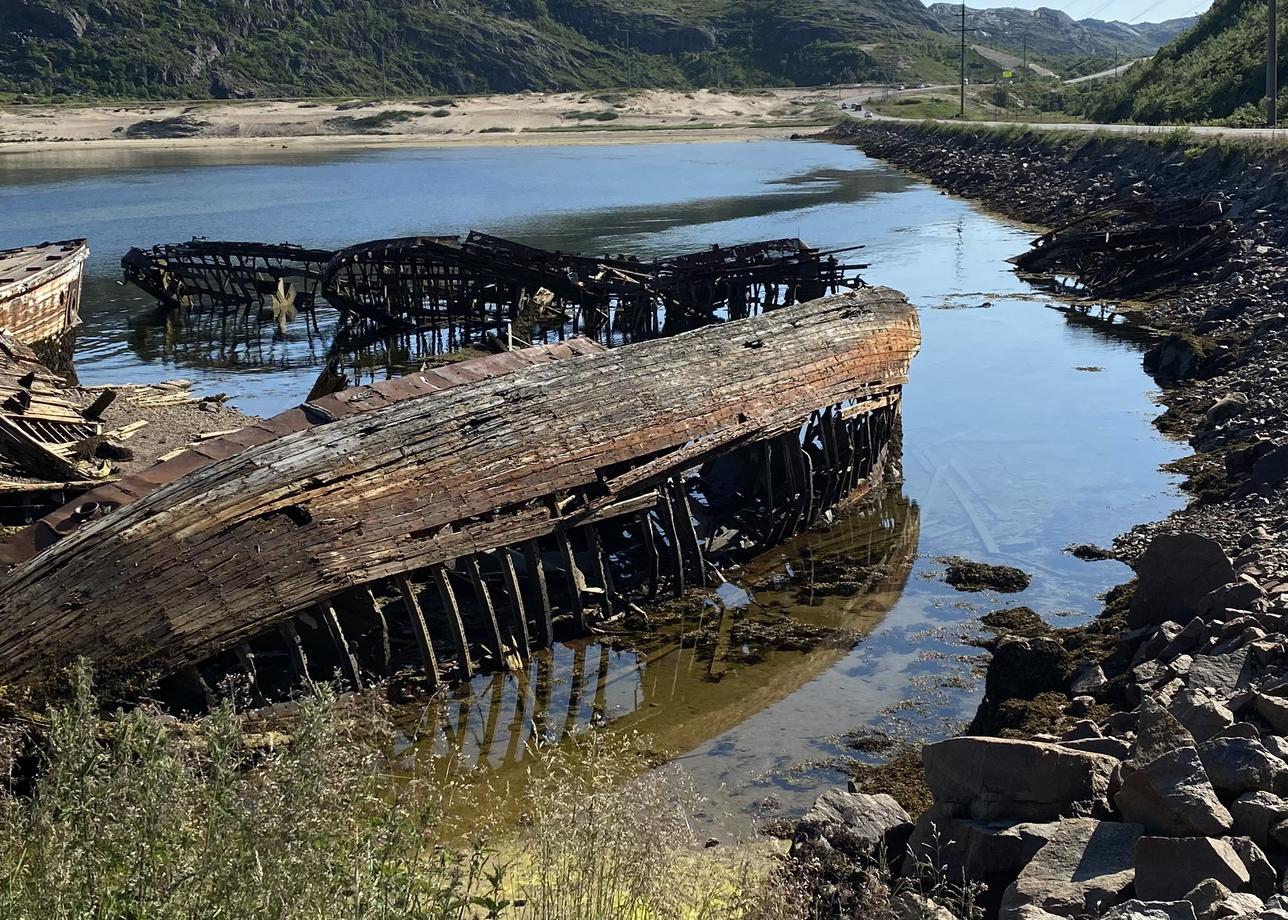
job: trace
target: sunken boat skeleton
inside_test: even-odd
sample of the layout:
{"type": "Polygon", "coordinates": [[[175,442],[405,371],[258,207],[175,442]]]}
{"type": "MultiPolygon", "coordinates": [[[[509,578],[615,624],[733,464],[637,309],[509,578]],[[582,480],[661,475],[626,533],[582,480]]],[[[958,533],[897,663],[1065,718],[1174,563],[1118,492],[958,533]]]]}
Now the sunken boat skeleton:
{"type": "Polygon", "coordinates": [[[6,542],[0,554],[14,565],[0,580],[0,681],[36,686],[73,658],[87,655],[103,670],[147,681],[166,677],[168,692],[203,699],[222,673],[237,669],[265,695],[335,672],[356,687],[414,662],[431,686],[487,668],[510,669],[561,633],[577,636],[633,610],[633,599],[707,583],[726,559],[747,558],[814,524],[828,509],[867,493],[897,459],[898,399],[920,339],[915,312],[895,291],[864,288],[813,302],[610,350],[586,338],[509,351],[319,398],[88,495],[6,542]]]}
{"type": "Polygon", "coordinates": [[[841,262],[841,256],[862,247],[820,251],[795,238],[751,243],[658,260],[623,255],[596,257],[548,251],[473,231],[466,236],[424,236],[366,242],[334,252],[288,245],[203,240],[132,250],[121,260],[125,279],[155,297],[163,308],[214,326],[230,322],[255,329],[268,325],[283,330],[296,311],[310,319],[319,300],[325,300],[342,314],[341,334],[360,337],[379,329],[415,337],[415,352],[430,357],[489,342],[525,345],[585,336],[610,346],[680,332],[713,321],[744,318],[765,309],[809,300],[858,285],[856,271],[866,266],[841,262]]]}

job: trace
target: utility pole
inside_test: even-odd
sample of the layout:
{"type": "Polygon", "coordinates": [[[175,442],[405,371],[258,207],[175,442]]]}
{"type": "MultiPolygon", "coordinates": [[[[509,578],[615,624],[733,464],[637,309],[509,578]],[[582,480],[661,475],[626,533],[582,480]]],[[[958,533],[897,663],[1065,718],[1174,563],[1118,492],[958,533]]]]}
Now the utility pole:
{"type": "Polygon", "coordinates": [[[1268,0],[1268,31],[1266,77],[1266,108],[1267,126],[1271,128],[1277,128],[1277,95],[1278,91],[1277,76],[1278,43],[1277,30],[1277,0],[1268,0]]]}
{"type": "MultiPolygon", "coordinates": [[[[965,119],[965,84],[966,62],[966,7],[965,0],[962,1],[961,8],[960,83],[960,106],[959,117],[965,119]]],[[[1276,0],[1269,0],[1273,4],[1276,0]]]]}
{"type": "Polygon", "coordinates": [[[1026,28],[1023,43],[1023,68],[1022,72],[1026,77],[1029,71],[1027,46],[1028,44],[1028,33],[1026,28]]]}

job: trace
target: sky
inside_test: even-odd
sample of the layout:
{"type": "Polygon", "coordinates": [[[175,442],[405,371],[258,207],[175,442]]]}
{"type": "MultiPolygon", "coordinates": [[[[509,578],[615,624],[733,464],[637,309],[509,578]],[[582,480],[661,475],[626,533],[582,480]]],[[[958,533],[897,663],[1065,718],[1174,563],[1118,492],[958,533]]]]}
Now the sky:
{"type": "Polygon", "coordinates": [[[1128,22],[1155,22],[1198,14],[1206,10],[1211,4],[1211,0],[1045,0],[966,0],[969,8],[1013,7],[1030,8],[1045,7],[1061,10],[1076,19],[1090,18],[1128,22]]]}

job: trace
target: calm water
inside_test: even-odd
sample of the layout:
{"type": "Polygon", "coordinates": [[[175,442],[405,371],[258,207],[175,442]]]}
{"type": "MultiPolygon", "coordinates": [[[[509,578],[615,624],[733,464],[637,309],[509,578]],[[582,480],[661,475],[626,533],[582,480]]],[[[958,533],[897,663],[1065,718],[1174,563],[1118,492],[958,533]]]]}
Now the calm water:
{"type": "MultiPolygon", "coordinates": [[[[862,641],[773,654],[749,664],[735,643],[726,662],[692,639],[631,650],[594,645],[562,648],[534,664],[529,679],[487,678],[432,718],[437,751],[463,751],[470,762],[502,769],[523,759],[522,743],[534,732],[552,739],[600,720],[641,728],[656,737],[721,805],[743,813],[770,796],[786,811],[799,809],[833,773],[791,767],[845,753],[834,736],[863,725],[934,735],[972,712],[980,691],[959,638],[978,614],[1012,603],[1029,604],[1055,622],[1074,622],[1098,609],[1097,595],[1128,575],[1119,563],[1082,563],[1062,552],[1071,543],[1106,541],[1137,522],[1159,518],[1181,504],[1175,481],[1158,467],[1183,453],[1150,426],[1157,409],[1136,348],[1068,322],[1010,273],[1006,258],[1022,250],[1032,235],[841,146],[767,141],[739,144],[355,152],[306,156],[287,151],[227,157],[162,152],[0,157],[0,247],[88,235],[93,250],[77,364],[86,383],[188,377],[205,390],[228,392],[247,412],[273,413],[301,401],[317,373],[327,331],[225,353],[150,321],[144,295],[116,284],[117,262],[127,248],[192,237],[272,240],[331,247],[371,238],[480,229],[553,249],[661,254],[791,234],[820,247],[865,244],[866,280],[902,289],[922,310],[923,348],[905,395],[903,492],[761,561],[734,579],[769,610],[866,635],[862,641]],[[941,583],[939,557],[954,554],[1020,566],[1034,576],[1030,590],[1009,598],[958,594],[941,583]],[[856,597],[824,600],[774,577],[837,559],[873,564],[870,590],[856,597]]],[[[731,587],[704,617],[707,627],[747,598],[731,587]]]]}

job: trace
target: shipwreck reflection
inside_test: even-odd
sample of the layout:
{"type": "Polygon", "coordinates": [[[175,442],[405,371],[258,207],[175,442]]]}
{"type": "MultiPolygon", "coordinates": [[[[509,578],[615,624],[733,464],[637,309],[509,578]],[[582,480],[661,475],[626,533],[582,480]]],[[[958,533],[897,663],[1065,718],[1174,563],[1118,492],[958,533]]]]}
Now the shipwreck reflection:
{"type": "Polygon", "coordinates": [[[521,766],[535,742],[554,745],[596,725],[645,732],[659,750],[682,752],[735,727],[748,717],[782,699],[835,664],[877,626],[899,598],[913,567],[921,529],[918,506],[893,489],[889,494],[837,515],[827,528],[807,532],[749,562],[704,602],[677,612],[650,632],[558,644],[532,657],[522,671],[477,677],[453,696],[407,711],[408,724],[421,725],[419,751],[437,758],[458,757],[475,767],[498,772],[521,766]]]}

